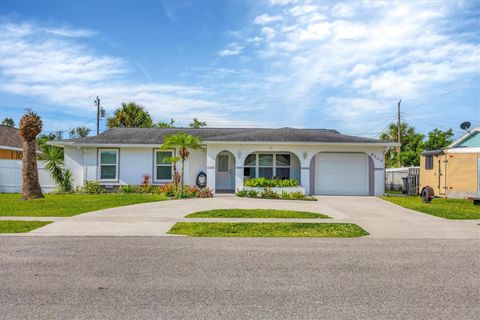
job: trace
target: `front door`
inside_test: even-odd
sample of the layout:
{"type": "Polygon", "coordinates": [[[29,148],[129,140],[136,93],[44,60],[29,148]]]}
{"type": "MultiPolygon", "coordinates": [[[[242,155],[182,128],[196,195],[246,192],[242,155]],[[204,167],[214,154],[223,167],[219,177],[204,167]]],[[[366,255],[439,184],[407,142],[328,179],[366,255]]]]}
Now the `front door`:
{"type": "Polygon", "coordinates": [[[233,159],[231,155],[227,153],[218,155],[217,160],[216,186],[217,191],[234,191],[234,186],[233,163],[233,159]]]}

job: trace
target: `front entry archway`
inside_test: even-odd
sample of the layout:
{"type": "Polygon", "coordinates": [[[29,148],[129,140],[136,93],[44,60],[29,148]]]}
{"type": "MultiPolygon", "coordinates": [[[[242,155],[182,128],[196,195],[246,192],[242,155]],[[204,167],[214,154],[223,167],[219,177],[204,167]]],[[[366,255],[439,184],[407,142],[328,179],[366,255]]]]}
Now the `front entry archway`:
{"type": "Polygon", "coordinates": [[[235,193],[235,157],[231,152],[227,151],[222,151],[217,155],[216,160],[216,165],[215,188],[217,193],[235,193]]]}

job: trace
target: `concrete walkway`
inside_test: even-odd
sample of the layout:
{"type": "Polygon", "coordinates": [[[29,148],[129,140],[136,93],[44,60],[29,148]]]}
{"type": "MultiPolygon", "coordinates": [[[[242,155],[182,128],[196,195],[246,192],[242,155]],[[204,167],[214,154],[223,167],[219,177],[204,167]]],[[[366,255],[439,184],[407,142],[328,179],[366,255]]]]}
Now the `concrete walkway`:
{"type": "Polygon", "coordinates": [[[480,220],[460,221],[443,219],[403,208],[375,197],[318,197],[318,201],[299,201],[255,199],[241,198],[231,195],[218,195],[210,199],[195,199],[177,200],[157,202],[107,209],[66,218],[58,218],[40,217],[33,219],[29,217],[6,217],[4,219],[56,221],[53,223],[25,234],[23,236],[165,236],[167,231],[177,222],[181,221],[256,222],[265,222],[354,223],[359,225],[370,233],[370,238],[419,238],[442,239],[480,239],[480,220]],[[222,208],[285,209],[316,212],[328,215],[334,219],[189,219],[183,218],[188,214],[197,211],[222,208]]]}

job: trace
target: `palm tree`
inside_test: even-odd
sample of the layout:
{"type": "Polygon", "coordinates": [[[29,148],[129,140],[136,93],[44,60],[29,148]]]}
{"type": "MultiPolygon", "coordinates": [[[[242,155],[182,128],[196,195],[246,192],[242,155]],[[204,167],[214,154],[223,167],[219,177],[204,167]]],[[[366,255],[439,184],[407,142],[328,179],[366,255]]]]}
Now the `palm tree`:
{"type": "Polygon", "coordinates": [[[38,115],[30,110],[27,110],[27,113],[21,118],[19,126],[19,133],[23,140],[22,172],[22,199],[26,200],[34,198],[44,198],[39,182],[36,155],[36,136],[42,131],[42,120],[38,115]]]}
{"type": "Polygon", "coordinates": [[[181,160],[180,188],[182,193],[184,189],[184,163],[190,154],[189,149],[193,150],[202,148],[202,143],[201,139],[195,136],[189,135],[184,132],[181,132],[177,134],[169,135],[165,136],[163,144],[160,149],[178,149],[178,153],[181,160]]]}
{"type": "Polygon", "coordinates": [[[153,121],[151,117],[148,112],[144,110],[144,107],[133,102],[127,103],[122,103],[121,107],[115,111],[113,116],[107,119],[107,126],[110,128],[120,127],[135,128],[148,128],[153,127],[153,121]]]}

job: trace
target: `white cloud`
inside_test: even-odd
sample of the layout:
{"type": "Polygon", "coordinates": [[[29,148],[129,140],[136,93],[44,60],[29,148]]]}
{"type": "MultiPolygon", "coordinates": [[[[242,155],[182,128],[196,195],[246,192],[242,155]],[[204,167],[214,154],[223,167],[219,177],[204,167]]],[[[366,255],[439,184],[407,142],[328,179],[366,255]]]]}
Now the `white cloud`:
{"type": "MultiPolygon", "coordinates": [[[[58,107],[59,113],[72,113],[79,116],[89,114],[92,107],[93,96],[100,96],[104,107],[110,111],[124,101],[135,101],[145,106],[153,116],[160,117],[188,118],[201,114],[203,119],[208,121],[210,115],[218,121],[222,118],[218,110],[226,111],[225,106],[218,101],[212,102],[212,92],[204,88],[165,83],[144,83],[131,80],[136,66],[142,66],[135,62],[130,63],[120,58],[99,54],[91,49],[87,43],[81,42],[87,34],[84,30],[45,27],[31,23],[5,23],[0,25],[0,91],[36,99],[41,102],[58,107]]],[[[75,120],[71,120],[70,124],[66,121],[65,126],[72,126],[75,120]]],[[[91,38],[96,33],[92,32],[87,35],[91,38]]],[[[48,126],[48,117],[45,122],[48,126]]],[[[144,73],[149,74],[142,68],[144,73]]]]}
{"type": "Polygon", "coordinates": [[[239,55],[242,51],[244,47],[239,45],[235,42],[233,42],[227,45],[228,48],[223,50],[218,53],[219,56],[223,57],[239,55]]]}
{"type": "Polygon", "coordinates": [[[289,13],[294,16],[300,16],[305,15],[311,13],[316,13],[319,8],[318,6],[314,5],[310,5],[306,4],[308,5],[304,5],[296,6],[294,7],[289,10],[289,13]]]}
{"type": "Polygon", "coordinates": [[[330,112],[336,114],[339,118],[343,118],[349,120],[363,116],[366,114],[372,115],[372,113],[376,113],[383,112],[389,110],[389,106],[382,104],[378,101],[370,99],[360,98],[344,98],[330,97],[326,99],[327,106],[330,108],[330,112]]]}
{"type": "Polygon", "coordinates": [[[332,16],[336,17],[345,18],[349,18],[354,16],[354,9],[352,6],[345,3],[338,3],[332,8],[331,13],[332,11],[332,16]]]}
{"type": "Polygon", "coordinates": [[[282,16],[277,16],[279,15],[273,16],[267,14],[263,14],[259,16],[257,16],[254,20],[254,24],[262,25],[266,25],[271,23],[276,22],[283,20],[282,16]]]}
{"type": "MultiPolygon", "coordinates": [[[[297,4],[286,4],[283,10],[283,24],[256,29],[269,40],[257,49],[266,64],[270,64],[274,73],[281,72],[288,76],[289,88],[285,93],[290,99],[295,95],[300,102],[312,96],[319,90],[334,90],[340,96],[354,96],[355,110],[366,110],[374,105],[362,99],[382,101],[407,97],[411,100],[428,94],[430,88],[446,85],[478,74],[480,46],[467,35],[470,30],[452,33],[452,29],[447,27],[453,25],[455,4],[445,3],[438,3],[434,9],[428,3],[418,2],[384,2],[380,5],[366,1],[334,4],[330,6],[319,6],[311,3],[297,4]],[[308,19],[317,15],[320,19],[308,19]]],[[[283,90],[287,83],[283,82],[279,90],[283,90]]],[[[264,78],[269,78],[271,74],[266,74],[264,78]]]]}

